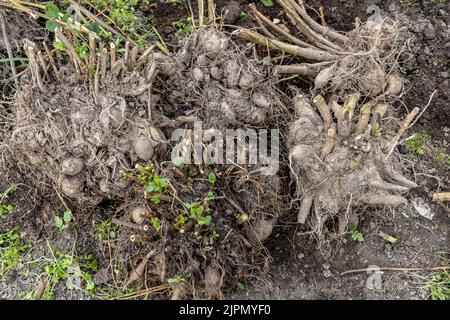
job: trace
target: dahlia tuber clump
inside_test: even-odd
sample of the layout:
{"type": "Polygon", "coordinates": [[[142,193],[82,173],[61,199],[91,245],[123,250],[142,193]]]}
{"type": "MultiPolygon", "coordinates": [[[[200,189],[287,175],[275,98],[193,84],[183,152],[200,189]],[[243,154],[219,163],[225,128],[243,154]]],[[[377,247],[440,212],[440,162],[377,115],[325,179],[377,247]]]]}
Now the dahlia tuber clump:
{"type": "MultiPolygon", "coordinates": [[[[396,73],[397,60],[401,47],[398,40],[399,28],[396,22],[385,19],[363,23],[357,21],[355,29],[344,34],[336,31],[329,27],[318,23],[307,13],[305,1],[287,0],[276,0],[283,9],[288,21],[276,23],[259,12],[254,5],[250,5],[250,12],[260,26],[258,31],[242,28],[235,33],[239,36],[253,42],[301,59],[301,64],[278,65],[274,67],[274,74],[297,74],[315,77],[315,89],[339,93],[357,92],[373,97],[380,95],[397,95],[401,89],[401,79],[396,73]],[[293,32],[290,28],[295,28],[299,33],[293,32]]],[[[286,56],[283,61],[290,60],[286,56]]]]}
{"type": "Polygon", "coordinates": [[[344,104],[340,104],[338,98],[333,98],[327,103],[321,95],[316,96],[311,103],[305,96],[297,95],[293,100],[298,119],[290,126],[288,138],[289,155],[294,179],[297,181],[298,193],[301,202],[298,214],[298,223],[309,223],[318,236],[322,235],[324,224],[331,219],[337,218],[339,225],[339,233],[344,233],[351,217],[352,208],[360,204],[397,206],[408,202],[401,194],[415,187],[415,183],[404,177],[399,170],[398,158],[391,150],[397,139],[389,135],[383,123],[383,117],[387,111],[387,105],[370,101],[362,104],[358,115],[355,111],[359,102],[359,95],[349,95],[344,104]]]}

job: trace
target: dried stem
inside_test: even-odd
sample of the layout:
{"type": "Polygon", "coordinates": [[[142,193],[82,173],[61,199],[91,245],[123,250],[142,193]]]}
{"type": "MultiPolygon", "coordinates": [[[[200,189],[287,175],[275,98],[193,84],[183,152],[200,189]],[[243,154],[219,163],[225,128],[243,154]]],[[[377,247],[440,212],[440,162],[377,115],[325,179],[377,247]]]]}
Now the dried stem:
{"type": "Polygon", "coordinates": [[[76,52],[72,44],[65,36],[62,31],[60,27],[57,27],[55,30],[56,37],[65,45],[68,51],[68,52],[72,59],[75,66],[76,72],[81,75],[81,67],[83,66],[83,62],[82,61],[76,52]]]}
{"type": "Polygon", "coordinates": [[[36,50],[33,43],[29,40],[25,40],[25,42],[24,49],[29,59],[29,64],[32,71],[33,78],[38,87],[41,91],[45,91],[45,88],[42,79],[39,64],[36,55],[36,50]]]}
{"type": "Polygon", "coordinates": [[[401,125],[399,130],[393,140],[386,145],[387,154],[385,158],[387,160],[397,144],[400,138],[404,133],[412,121],[419,111],[419,108],[415,107],[407,116],[404,121],[401,125]]]}
{"type": "Polygon", "coordinates": [[[49,61],[57,78],[59,79],[60,77],[60,73],[53,58],[53,57],[52,53],[48,47],[47,43],[45,42],[43,42],[44,49],[49,59],[49,61]]]}
{"type": "Polygon", "coordinates": [[[253,3],[251,6],[250,4],[250,9],[254,16],[254,17],[258,19],[269,26],[277,32],[295,44],[300,46],[303,47],[315,48],[315,47],[299,39],[292,35],[291,34],[275,24],[269,19],[257,10],[255,5],[253,3]]]}
{"type": "Polygon", "coordinates": [[[101,76],[100,74],[101,83],[104,83],[107,74],[108,58],[108,52],[106,48],[101,48],[100,51],[101,70],[101,76]]]}
{"type": "Polygon", "coordinates": [[[111,69],[112,69],[116,61],[116,47],[114,43],[110,43],[110,63],[111,61],[110,65],[111,69]]]}
{"type": "Polygon", "coordinates": [[[116,218],[112,218],[111,222],[114,224],[115,224],[133,229],[144,231],[148,231],[149,230],[149,226],[147,225],[141,225],[133,223],[120,220],[116,218]]]}
{"type": "Polygon", "coordinates": [[[293,6],[296,10],[308,25],[315,31],[329,38],[333,41],[338,41],[342,43],[346,43],[349,39],[349,38],[333,30],[318,23],[311,18],[307,13],[302,1],[300,1],[301,5],[293,6]]]}
{"type": "Polygon", "coordinates": [[[275,39],[270,39],[259,34],[249,29],[242,28],[236,31],[236,35],[241,37],[252,42],[265,46],[272,49],[280,50],[293,55],[302,57],[309,60],[320,61],[330,61],[337,60],[338,56],[322,50],[309,48],[303,48],[296,45],[289,44],[275,39]]]}
{"type": "Polygon", "coordinates": [[[13,58],[14,58],[10,43],[8,37],[6,27],[5,19],[2,12],[1,14],[0,12],[0,22],[1,28],[3,35],[3,39],[6,47],[9,60],[9,62],[14,80],[16,87],[18,87],[19,83],[17,77],[17,72],[13,58]]]}
{"type": "Polygon", "coordinates": [[[131,50],[130,59],[130,64],[129,62],[130,70],[132,70],[134,68],[137,60],[137,57],[139,52],[139,48],[138,46],[134,46],[131,50]]]}

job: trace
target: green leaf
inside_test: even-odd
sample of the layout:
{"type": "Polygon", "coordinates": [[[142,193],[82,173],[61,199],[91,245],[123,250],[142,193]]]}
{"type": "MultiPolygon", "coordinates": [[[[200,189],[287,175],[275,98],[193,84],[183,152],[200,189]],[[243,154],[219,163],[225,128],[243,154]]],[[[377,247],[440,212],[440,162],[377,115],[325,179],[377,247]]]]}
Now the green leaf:
{"type": "Polygon", "coordinates": [[[159,185],[163,188],[164,188],[168,185],[169,181],[167,178],[160,178],[159,183],[159,185]]]}
{"type": "Polygon", "coordinates": [[[69,13],[65,13],[61,19],[61,21],[66,22],[67,22],[71,15],[69,13]]]}
{"type": "Polygon", "coordinates": [[[193,206],[192,210],[197,216],[202,214],[204,212],[204,208],[200,205],[198,205],[194,207],[193,206]]]}
{"type": "Polygon", "coordinates": [[[210,217],[209,215],[205,217],[199,221],[198,222],[199,225],[204,225],[209,226],[211,223],[211,219],[212,221],[211,215],[210,217]]]}
{"type": "Polygon", "coordinates": [[[260,0],[261,4],[265,6],[266,7],[272,7],[273,5],[273,1],[271,0],[260,0]]]}
{"type": "Polygon", "coordinates": [[[211,185],[214,186],[216,182],[217,178],[215,173],[212,171],[211,171],[208,176],[208,179],[211,185]]]}
{"type": "Polygon", "coordinates": [[[180,168],[185,164],[185,160],[184,157],[181,157],[177,156],[179,157],[175,157],[172,159],[172,163],[177,167],[180,168]]]}
{"type": "Polygon", "coordinates": [[[19,62],[27,62],[28,60],[28,58],[20,57],[15,57],[13,58],[6,58],[0,59],[0,63],[19,62]]]}
{"type": "Polygon", "coordinates": [[[68,223],[72,220],[73,216],[72,212],[69,208],[69,210],[66,210],[64,213],[64,214],[63,218],[66,223],[68,223]]]}
{"type": "Polygon", "coordinates": [[[55,216],[53,220],[54,224],[54,226],[61,230],[63,229],[64,225],[63,219],[61,217],[57,216],[55,216]]]}
{"type": "Polygon", "coordinates": [[[149,182],[145,190],[147,192],[152,192],[156,190],[157,190],[157,186],[156,186],[155,182],[149,182]]]}
{"type": "Polygon", "coordinates": [[[46,23],[46,29],[52,32],[55,32],[56,28],[61,26],[60,24],[55,21],[49,20],[47,20],[46,23]]]}
{"type": "Polygon", "coordinates": [[[354,232],[353,234],[352,232],[352,239],[356,241],[363,242],[364,240],[364,235],[363,237],[362,233],[358,232],[354,232]]]}
{"type": "Polygon", "coordinates": [[[100,24],[98,22],[94,21],[95,22],[92,22],[86,25],[86,28],[90,30],[95,33],[99,33],[100,31],[100,24]]]}
{"type": "Polygon", "coordinates": [[[158,193],[157,195],[153,195],[151,198],[151,201],[155,204],[159,204],[161,201],[161,197],[158,193]]]}
{"type": "Polygon", "coordinates": [[[53,47],[58,50],[60,51],[64,51],[66,48],[64,44],[62,42],[58,41],[54,41],[53,43],[53,47]]]}
{"type": "Polygon", "coordinates": [[[241,282],[237,282],[237,285],[240,290],[244,291],[245,289],[245,285],[241,282]]]}
{"type": "Polygon", "coordinates": [[[160,221],[159,219],[155,217],[156,218],[152,218],[152,221],[151,221],[154,228],[158,231],[160,229],[161,225],[160,221]]]}
{"type": "Polygon", "coordinates": [[[52,3],[49,3],[45,8],[45,14],[49,17],[55,19],[59,18],[60,11],[58,7],[52,3]]]}

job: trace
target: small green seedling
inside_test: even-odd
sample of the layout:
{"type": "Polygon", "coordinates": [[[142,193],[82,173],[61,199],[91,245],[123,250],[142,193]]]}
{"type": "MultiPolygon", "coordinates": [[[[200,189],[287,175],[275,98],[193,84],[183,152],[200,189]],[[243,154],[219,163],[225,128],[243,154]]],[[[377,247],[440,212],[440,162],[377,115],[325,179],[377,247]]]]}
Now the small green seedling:
{"type": "Polygon", "coordinates": [[[361,232],[357,230],[357,226],[354,224],[350,224],[349,227],[349,233],[354,241],[362,242],[364,241],[364,237],[362,233],[361,232]]]}
{"type": "Polygon", "coordinates": [[[160,218],[154,217],[153,217],[150,222],[154,228],[158,231],[159,231],[161,227],[161,223],[159,219],[160,218]]]}
{"type": "Polygon", "coordinates": [[[429,292],[429,299],[434,300],[450,301],[450,274],[449,270],[431,274],[428,278],[425,285],[429,292]]]}
{"type": "Polygon", "coordinates": [[[47,260],[43,267],[44,274],[47,278],[47,284],[42,297],[43,300],[52,300],[54,297],[55,287],[60,281],[64,281],[66,283],[66,287],[70,290],[79,290],[83,289],[88,295],[92,295],[95,291],[95,286],[91,272],[98,272],[98,263],[94,260],[92,255],[85,255],[81,257],[75,256],[76,255],[61,252],[55,248],[52,248],[47,241],[47,244],[51,251],[52,258],[51,260],[47,260]],[[74,285],[73,280],[79,278],[82,282],[82,288],[79,288],[74,285]]]}
{"type": "Polygon", "coordinates": [[[172,163],[178,168],[182,168],[185,165],[186,161],[184,157],[177,156],[172,159],[172,163]]]}
{"type": "Polygon", "coordinates": [[[208,176],[208,179],[211,187],[211,191],[213,191],[214,190],[217,179],[217,177],[214,171],[211,171],[208,176]]]}
{"type": "Polygon", "coordinates": [[[170,278],[167,280],[167,283],[171,285],[186,282],[186,278],[187,279],[191,277],[191,275],[190,273],[185,276],[179,276],[177,275],[176,277],[170,278]]]}
{"type": "Polygon", "coordinates": [[[216,239],[220,237],[220,234],[218,232],[214,231],[213,231],[211,235],[212,240],[213,239],[216,239]]]}
{"type": "Polygon", "coordinates": [[[237,282],[237,286],[241,291],[245,291],[246,287],[245,284],[239,281],[237,282]]]}
{"type": "Polygon", "coordinates": [[[238,21],[241,23],[245,22],[247,20],[248,16],[244,11],[242,11],[239,13],[239,17],[238,21]]]}
{"type": "Polygon", "coordinates": [[[430,140],[431,139],[429,135],[424,133],[418,133],[416,132],[411,135],[406,141],[406,145],[413,150],[416,154],[420,155],[424,155],[425,151],[426,145],[430,140]]]}
{"type": "Polygon", "coordinates": [[[10,204],[6,205],[4,204],[0,204],[0,219],[6,218],[5,217],[5,215],[13,212],[15,208],[14,206],[10,204]]]}
{"type": "Polygon", "coordinates": [[[179,34],[191,34],[193,29],[192,18],[188,17],[188,18],[178,21],[172,23],[172,26],[176,29],[176,33],[179,34]]]}
{"type": "Polygon", "coordinates": [[[68,228],[70,224],[70,223],[73,219],[73,215],[71,210],[69,209],[65,211],[62,218],[59,216],[55,216],[53,220],[53,223],[56,228],[60,231],[62,231],[68,228]]]}
{"type": "Polygon", "coordinates": [[[0,234],[0,279],[9,271],[15,267],[21,260],[22,255],[30,246],[22,242],[19,234],[17,228],[5,233],[0,234]]]}
{"type": "Polygon", "coordinates": [[[9,197],[11,193],[15,192],[17,190],[17,186],[14,185],[14,186],[9,187],[7,190],[0,194],[0,220],[6,217],[5,216],[5,215],[13,212],[15,208],[15,206],[11,204],[6,204],[2,202],[9,197]]]}
{"type": "Polygon", "coordinates": [[[261,4],[266,7],[272,7],[274,5],[272,0],[260,0],[261,4]]]}
{"type": "Polygon", "coordinates": [[[111,220],[107,219],[109,220],[104,220],[99,222],[99,223],[94,224],[94,227],[96,231],[97,238],[101,244],[102,242],[106,240],[113,240],[117,238],[117,235],[120,228],[120,226],[113,224],[112,224],[111,220]]]}

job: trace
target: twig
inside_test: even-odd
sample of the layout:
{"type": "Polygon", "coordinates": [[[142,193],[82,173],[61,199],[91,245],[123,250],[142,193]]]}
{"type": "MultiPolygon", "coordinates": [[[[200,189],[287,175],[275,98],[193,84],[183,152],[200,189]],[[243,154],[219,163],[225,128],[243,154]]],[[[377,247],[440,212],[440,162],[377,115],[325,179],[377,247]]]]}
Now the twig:
{"type": "Polygon", "coordinates": [[[5,19],[3,13],[0,13],[0,22],[1,28],[3,35],[3,39],[6,47],[10,65],[14,79],[14,81],[17,88],[19,85],[18,78],[15,76],[17,76],[17,72],[13,58],[14,58],[10,43],[7,34],[5,19]]]}
{"type": "Polygon", "coordinates": [[[66,202],[63,198],[58,190],[55,185],[52,185],[58,197],[61,202],[61,203],[64,207],[66,211],[69,211],[70,209],[66,202]]]}
{"type": "Polygon", "coordinates": [[[413,126],[414,126],[414,125],[427,109],[429,107],[434,96],[437,92],[437,90],[435,90],[431,95],[427,104],[423,109],[416,119],[406,128],[408,129],[413,126]]]}
{"type": "Polygon", "coordinates": [[[393,151],[398,142],[398,141],[403,134],[410,125],[411,122],[417,114],[419,110],[419,108],[415,107],[407,116],[401,126],[398,132],[392,141],[387,144],[386,148],[388,152],[385,158],[387,160],[393,151]]]}
{"type": "Polygon", "coordinates": [[[450,201],[450,192],[443,192],[441,193],[437,193],[433,194],[432,199],[432,201],[450,201]]]}
{"type": "MultiPolygon", "coordinates": [[[[102,20],[102,19],[95,15],[90,12],[82,6],[77,4],[75,1],[70,1],[71,4],[76,7],[79,11],[85,15],[90,19],[99,23],[102,27],[111,32],[115,35],[117,36],[125,39],[132,42],[134,44],[136,43],[135,42],[131,40],[122,32],[120,33],[113,28],[102,20]]],[[[88,2],[88,6],[89,5],[96,10],[97,10],[95,7],[88,2]]]]}
{"type": "MultiPolygon", "coordinates": [[[[400,271],[407,272],[428,271],[449,270],[450,266],[448,265],[444,265],[446,266],[428,267],[409,267],[411,268],[405,267],[406,268],[400,267],[382,267],[375,269],[378,271],[400,271]]],[[[349,274],[360,273],[375,270],[372,268],[363,268],[359,269],[355,269],[349,270],[341,273],[341,276],[349,274]]]]}
{"type": "Polygon", "coordinates": [[[147,225],[139,225],[134,223],[128,222],[123,221],[116,218],[112,218],[111,222],[114,224],[120,225],[126,227],[143,231],[147,231],[149,230],[149,226],[147,225]]]}

